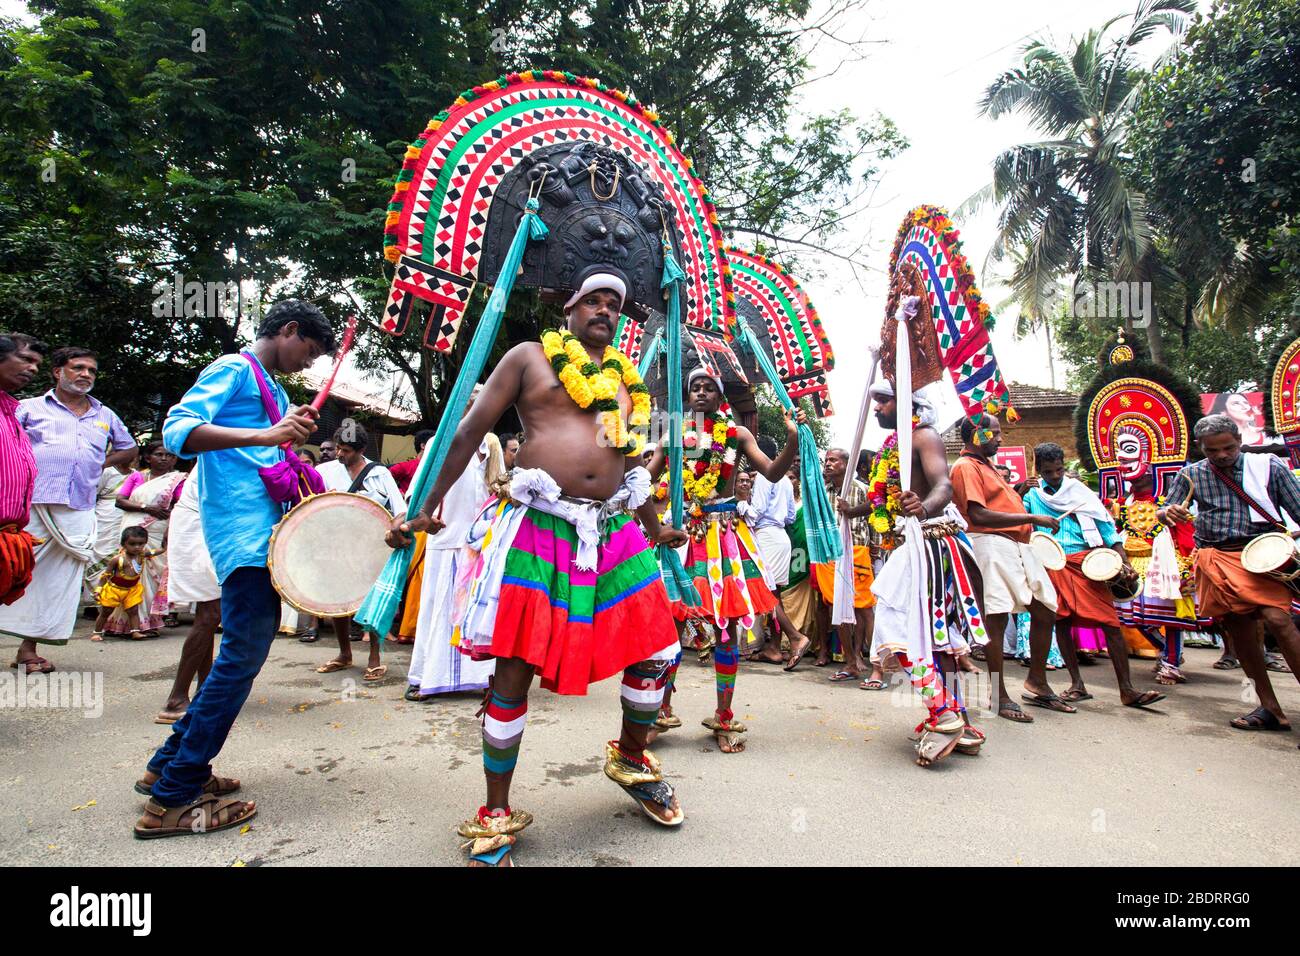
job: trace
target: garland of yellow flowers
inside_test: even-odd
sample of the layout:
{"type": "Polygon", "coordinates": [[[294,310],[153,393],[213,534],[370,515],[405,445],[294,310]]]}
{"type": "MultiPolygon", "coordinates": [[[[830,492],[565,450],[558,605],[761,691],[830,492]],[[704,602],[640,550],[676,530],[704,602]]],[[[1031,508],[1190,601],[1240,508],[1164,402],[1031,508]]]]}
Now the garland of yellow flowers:
{"type": "Polygon", "coordinates": [[[616,348],[607,345],[600,365],[593,361],[580,341],[567,330],[548,329],[542,333],[541,342],[545,354],[570,398],[582,409],[593,408],[599,412],[604,434],[611,444],[629,457],[641,455],[645,439],[634,429],[642,429],[649,425],[651,408],[649,391],[632,362],[616,348]],[[632,410],[625,423],[617,398],[620,381],[626,387],[632,402],[632,410]]]}

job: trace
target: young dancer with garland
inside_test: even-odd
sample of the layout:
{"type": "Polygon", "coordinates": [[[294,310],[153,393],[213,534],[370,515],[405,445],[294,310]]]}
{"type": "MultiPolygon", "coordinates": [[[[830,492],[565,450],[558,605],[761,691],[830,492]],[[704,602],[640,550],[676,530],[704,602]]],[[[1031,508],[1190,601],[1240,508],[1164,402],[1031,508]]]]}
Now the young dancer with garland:
{"type": "Polygon", "coordinates": [[[684,533],[660,526],[650,496],[649,476],[641,465],[642,439],[634,430],[649,424],[649,394],[631,362],[611,346],[628,279],[610,265],[583,268],[574,278],[573,295],[565,305],[567,328],[513,347],[497,366],[458,429],[432,492],[409,515],[395,520],[388,541],[396,548],[414,531],[438,532],[442,524],[434,515],[453,481],[462,474],[486,433],[514,405],[529,437],[520,450],[507,499],[496,510],[471,582],[467,606],[458,624],[461,651],[477,658],[496,657],[495,677],[485,701],[482,730],[487,800],[460,828],[474,866],[513,865],[509,855],[517,834],[532,822],[531,814],[510,807],[510,786],[525,725],[529,689],[536,673],[543,687],[561,694],[584,695],[590,684],[621,673],[623,716],[620,737],[607,743],[604,770],[654,823],[675,827],[685,819],[679,801],[645,744],[660,707],[667,668],[679,649],[673,618],[655,557],[628,511],[637,511],[651,541],[676,546],[686,542],[684,533]]]}
{"type": "MultiPolygon", "coordinates": [[[[723,384],[703,367],[696,367],[687,379],[687,413],[683,424],[685,529],[690,536],[685,565],[703,602],[700,606],[673,605],[674,616],[681,622],[692,618],[713,620],[719,633],[714,653],[717,706],[714,716],[701,722],[712,731],[722,753],[743,752],[746,725],[735,720],[732,707],[741,635],[776,607],[777,599],[770,589],[756,543],[744,519],[739,516],[734,494],[735,464],[739,452],[769,481],[777,481],[788,472],[797,451],[796,420],[786,416],[787,444],[775,460],[763,453],[750,430],[736,424],[724,402],[723,384]]],[[[650,463],[651,476],[662,475],[656,495],[663,501],[669,495],[665,453],[660,449],[650,463]]],[[[798,422],[804,421],[804,412],[797,412],[798,422]]]]}
{"type": "Polygon", "coordinates": [[[943,441],[933,424],[933,410],[918,393],[913,395],[911,488],[901,488],[897,408],[893,385],[885,380],[871,387],[879,424],[893,431],[874,463],[868,495],[874,507],[869,518],[876,530],[890,534],[891,551],[873,585],[876,607],[874,646],[881,653],[892,653],[925,703],[929,716],[918,726],[917,765],[928,768],[956,750],[972,755],[978,754],[985,734],[969,724],[956,675],[956,659],[969,653],[973,644],[988,645],[989,639],[977,598],[979,577],[971,544],[964,532],[965,524],[952,502],[952,493],[943,441]]]}

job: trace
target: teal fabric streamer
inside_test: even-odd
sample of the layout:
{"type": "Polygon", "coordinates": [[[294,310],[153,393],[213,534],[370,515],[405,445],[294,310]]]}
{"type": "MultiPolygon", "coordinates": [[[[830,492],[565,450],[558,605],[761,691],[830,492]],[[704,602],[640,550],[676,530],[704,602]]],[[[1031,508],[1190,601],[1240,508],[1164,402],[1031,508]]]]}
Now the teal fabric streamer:
{"type": "MultiPolygon", "coordinates": [[[[471,392],[484,370],[499,331],[505,309],[513,288],[528,240],[545,240],[549,231],[537,214],[539,206],[537,199],[528,199],[526,212],[516,232],[502,265],[498,280],[473,335],[463,363],[429,448],[422,457],[410,487],[410,500],[416,508],[420,507],[435,483],[445,461],[457,428],[464,415],[471,392]]],[[[389,631],[404,592],[410,560],[414,547],[413,543],[394,551],[354,617],[356,622],[381,641],[389,631]]]]}
{"type": "MultiPolygon", "coordinates": [[[[683,352],[681,343],[682,317],[680,290],[685,274],[677,264],[665,238],[664,245],[664,269],[661,285],[669,289],[669,297],[665,324],[668,373],[667,377],[669,424],[668,463],[670,479],[669,488],[673,528],[684,529],[683,484],[682,472],[683,462],[682,423],[683,406],[681,365],[683,352]]],[[[702,601],[675,548],[660,544],[658,555],[669,600],[690,607],[702,606],[702,601]]]]}
{"type": "Polygon", "coordinates": [[[638,373],[643,380],[658,357],[662,344],[662,330],[657,330],[652,340],[644,350],[638,366],[638,373]]]}
{"type": "MultiPolygon", "coordinates": [[[[811,429],[805,424],[799,424],[798,431],[801,481],[809,563],[827,563],[839,559],[844,551],[837,515],[830,503],[820,465],[819,452],[811,429]]],[[[744,342],[776,393],[778,400],[786,410],[793,413],[795,406],[777,372],[743,317],[737,315],[744,342]]],[[[852,469],[857,463],[849,462],[848,467],[852,469]]]]}

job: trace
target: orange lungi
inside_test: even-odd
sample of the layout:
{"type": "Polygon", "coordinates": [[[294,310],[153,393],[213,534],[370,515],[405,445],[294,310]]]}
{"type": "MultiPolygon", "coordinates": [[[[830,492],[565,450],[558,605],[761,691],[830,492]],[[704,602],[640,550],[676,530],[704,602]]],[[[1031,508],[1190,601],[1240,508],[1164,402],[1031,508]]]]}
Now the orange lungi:
{"type": "Polygon", "coordinates": [[[1119,620],[1112,593],[1106,584],[1086,578],[1081,569],[1087,550],[1068,555],[1066,567],[1059,571],[1049,569],[1049,574],[1058,595],[1057,622],[1069,619],[1075,626],[1088,625],[1099,627],[1113,626],[1119,628],[1119,620]]]}
{"type": "Polygon", "coordinates": [[[1262,607],[1274,607],[1288,612],[1296,594],[1280,581],[1245,570],[1241,562],[1241,552],[1202,547],[1197,552],[1195,573],[1198,611],[1204,616],[1217,619],[1230,614],[1246,615],[1255,613],[1262,607]]]}
{"type": "MultiPolygon", "coordinates": [[[[855,545],[853,549],[854,577],[855,585],[854,608],[872,608],[876,600],[871,590],[874,578],[870,551],[869,547],[855,545]]],[[[814,582],[825,603],[829,604],[833,603],[836,562],[811,565],[814,582]]]]}
{"type": "Polygon", "coordinates": [[[20,598],[31,581],[34,565],[34,540],[31,535],[13,523],[0,527],[0,605],[11,605],[20,598]]]}

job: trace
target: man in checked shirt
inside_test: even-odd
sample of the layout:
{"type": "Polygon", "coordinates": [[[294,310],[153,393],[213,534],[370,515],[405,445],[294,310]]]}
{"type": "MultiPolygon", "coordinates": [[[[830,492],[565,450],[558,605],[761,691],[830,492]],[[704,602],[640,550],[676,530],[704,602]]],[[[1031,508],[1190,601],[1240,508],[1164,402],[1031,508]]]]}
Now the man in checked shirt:
{"type": "Polygon", "coordinates": [[[1169,504],[1157,513],[1161,520],[1181,523],[1194,520],[1188,505],[1195,501],[1196,582],[1199,610],[1219,623],[1230,637],[1245,674],[1252,682],[1261,706],[1229,723],[1236,729],[1252,731],[1287,731],[1291,728],[1270,683],[1257,624],[1261,620],[1276,639],[1293,673],[1300,673],[1300,637],[1289,615],[1295,593],[1279,580],[1245,570],[1242,564],[1241,550],[1254,537],[1272,531],[1286,531],[1279,508],[1300,524],[1300,483],[1282,461],[1271,454],[1243,454],[1238,426],[1225,415],[1210,415],[1196,422],[1193,434],[1205,458],[1184,467],[1172,481],[1165,496],[1169,504]]]}

